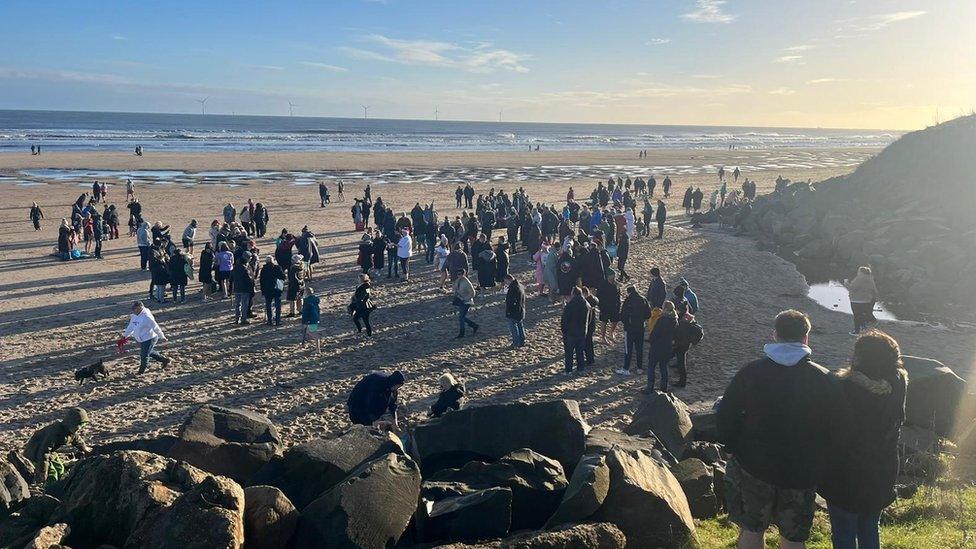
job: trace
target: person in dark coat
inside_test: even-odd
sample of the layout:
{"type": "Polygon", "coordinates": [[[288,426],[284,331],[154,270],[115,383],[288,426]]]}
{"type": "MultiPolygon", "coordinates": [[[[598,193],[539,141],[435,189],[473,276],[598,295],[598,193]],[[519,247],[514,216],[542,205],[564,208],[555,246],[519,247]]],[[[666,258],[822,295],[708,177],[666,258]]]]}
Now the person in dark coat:
{"type": "Polygon", "coordinates": [[[647,300],[652,308],[661,308],[667,297],[666,283],[661,275],[659,268],[653,267],[650,272],[653,277],[646,295],[647,300]]]}
{"type": "Polygon", "coordinates": [[[693,188],[689,186],[686,190],[683,196],[682,202],[682,206],[685,210],[687,216],[692,212],[691,211],[693,199],[693,188]]]}
{"type": "Polygon", "coordinates": [[[264,266],[262,267],[259,279],[260,290],[265,299],[266,322],[268,326],[274,325],[281,326],[281,299],[286,280],[286,275],[283,269],[275,261],[272,256],[266,257],[264,266]]]}
{"type": "Polygon", "coordinates": [[[373,266],[373,238],[368,233],[364,233],[358,245],[358,251],[357,262],[360,267],[362,273],[367,274],[373,266]]]}
{"type": "Polygon", "coordinates": [[[497,282],[501,284],[507,281],[509,274],[509,244],[506,242],[505,237],[498,237],[498,242],[495,248],[496,262],[496,268],[495,277],[497,282]]]}
{"type": "Polygon", "coordinates": [[[550,252],[553,253],[559,253],[557,263],[557,284],[558,294],[565,297],[569,297],[574,289],[579,278],[579,273],[577,261],[573,255],[572,248],[568,248],[563,252],[550,252]]]}
{"type": "Polygon", "coordinates": [[[599,312],[600,310],[599,319],[602,323],[601,341],[606,345],[610,345],[615,343],[614,337],[616,328],[621,316],[621,298],[619,286],[617,285],[615,272],[609,270],[606,277],[598,287],[596,296],[600,303],[599,312]]]}
{"type": "Polygon", "coordinates": [[[450,410],[460,410],[463,405],[463,400],[466,394],[465,387],[463,383],[456,380],[452,374],[446,372],[439,377],[439,385],[441,389],[437,400],[431,407],[428,416],[434,418],[440,417],[450,410]]]}
{"type": "Polygon", "coordinates": [[[591,243],[586,246],[578,261],[580,275],[584,286],[593,289],[597,288],[605,277],[603,264],[599,249],[591,243]]]}
{"type": "Polygon", "coordinates": [[[185,302],[185,290],[189,280],[187,269],[190,265],[188,258],[181,249],[176,249],[174,255],[170,258],[168,266],[170,282],[173,294],[173,301],[185,302]]]}
{"type": "Polygon", "coordinates": [[[622,233],[617,246],[617,256],[619,276],[619,281],[624,282],[629,281],[631,277],[626,273],[625,268],[627,260],[629,256],[630,237],[628,232],[622,233]]]}
{"type": "Polygon", "coordinates": [[[677,317],[679,318],[689,312],[689,306],[688,302],[685,298],[685,288],[680,285],[673,287],[671,300],[674,305],[677,317]]]}
{"type": "Polygon", "coordinates": [[[372,299],[371,284],[370,278],[366,273],[360,276],[360,284],[356,289],[349,305],[348,310],[357,329],[357,333],[361,334],[364,326],[365,326],[367,338],[372,336],[372,326],[370,322],[370,314],[376,307],[372,299]]]}
{"type": "Polygon", "coordinates": [[[584,355],[586,368],[592,366],[595,361],[595,352],[593,339],[595,334],[600,303],[597,297],[586,287],[582,287],[582,295],[590,307],[584,346],[584,355]]]}
{"type": "Polygon", "coordinates": [[[658,227],[658,234],[656,239],[663,239],[664,229],[665,224],[667,217],[667,209],[665,204],[663,201],[659,200],[657,205],[656,220],[658,227]]]}
{"type": "Polygon", "coordinates": [[[169,282],[169,273],[164,253],[159,247],[154,245],[150,248],[149,268],[151,273],[150,288],[150,297],[161,303],[165,303],[165,287],[169,282]]]}
{"type": "Polygon", "coordinates": [[[525,332],[523,323],[525,318],[525,292],[521,283],[512,274],[507,274],[506,278],[508,285],[506,296],[506,318],[509,323],[512,340],[513,347],[521,347],[525,345],[525,332]]]}
{"type": "Polygon", "coordinates": [[[564,346],[565,360],[565,373],[570,375],[573,371],[574,357],[576,364],[576,372],[579,373],[585,366],[585,356],[584,352],[586,335],[589,329],[590,305],[583,297],[580,288],[573,287],[571,293],[572,297],[563,309],[560,323],[564,346]]]}
{"type": "Polygon", "coordinates": [[[405,377],[399,370],[388,374],[384,372],[374,372],[367,375],[354,386],[347,401],[347,409],[352,423],[362,425],[371,426],[386,414],[391,414],[392,418],[391,425],[394,431],[399,429],[398,414],[398,390],[405,382],[405,377]]]}
{"type": "Polygon", "coordinates": [[[686,357],[691,347],[700,343],[704,334],[703,330],[695,319],[694,315],[689,312],[679,316],[675,332],[673,344],[674,352],[676,363],[675,367],[679,377],[678,381],[671,386],[681,388],[686,387],[687,379],[686,357]]]}
{"type": "Polygon", "coordinates": [[[826,473],[817,490],[827,500],[833,547],[879,547],[879,521],[882,511],[896,499],[894,487],[899,471],[898,444],[901,426],[904,422],[907,387],[907,375],[902,365],[898,342],[880,330],[870,330],[859,337],[855,344],[851,367],[840,372],[840,407],[844,420],[831,427],[829,451],[823,452],[832,460],[824,469],[826,473]]]}
{"type": "Polygon", "coordinates": [[[645,391],[649,393],[653,391],[655,376],[655,368],[659,369],[661,374],[661,392],[669,392],[668,379],[668,364],[673,356],[673,344],[677,321],[673,303],[669,301],[665,301],[662,308],[662,315],[655,323],[649,337],[649,363],[647,371],[647,386],[645,391]]]}
{"type": "Polygon", "coordinates": [[[699,186],[693,193],[692,196],[692,207],[695,212],[700,212],[704,195],[699,186]]]}
{"type": "Polygon", "coordinates": [[[497,264],[497,258],[495,254],[492,250],[486,234],[482,233],[476,241],[472,245],[471,250],[474,267],[477,272],[479,286],[483,288],[490,288],[496,286],[495,275],[497,264]]]}
{"type": "Polygon", "coordinates": [[[378,276],[384,267],[384,257],[387,247],[387,243],[381,232],[375,229],[371,244],[372,266],[376,275],[378,276]]]}
{"type": "Polygon", "coordinates": [[[621,375],[629,375],[641,369],[643,350],[645,326],[646,321],[651,317],[651,309],[646,299],[641,296],[633,285],[627,287],[627,295],[621,307],[620,317],[622,321],[625,333],[626,350],[623,368],[616,371],[621,375]],[[631,362],[635,360],[635,367],[631,368],[631,362]]]}

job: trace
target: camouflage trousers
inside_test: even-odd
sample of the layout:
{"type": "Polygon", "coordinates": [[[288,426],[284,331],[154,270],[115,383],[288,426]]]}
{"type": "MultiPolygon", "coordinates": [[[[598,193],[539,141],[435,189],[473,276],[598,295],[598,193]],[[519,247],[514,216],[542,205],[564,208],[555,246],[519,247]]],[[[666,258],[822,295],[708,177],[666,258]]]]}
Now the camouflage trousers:
{"type": "Polygon", "coordinates": [[[742,528],[752,532],[764,532],[772,523],[777,526],[782,537],[792,542],[805,542],[809,536],[815,511],[815,490],[788,489],[778,487],[756,478],[747,472],[733,458],[728,461],[725,478],[726,494],[726,502],[730,520],[742,528]]]}

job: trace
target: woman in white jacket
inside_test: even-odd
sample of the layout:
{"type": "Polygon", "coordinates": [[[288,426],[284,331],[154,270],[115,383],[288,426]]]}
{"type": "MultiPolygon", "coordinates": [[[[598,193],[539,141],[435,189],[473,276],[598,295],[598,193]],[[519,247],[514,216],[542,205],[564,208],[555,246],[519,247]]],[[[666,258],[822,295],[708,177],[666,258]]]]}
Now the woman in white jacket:
{"type": "Polygon", "coordinates": [[[397,255],[400,265],[402,276],[402,280],[407,281],[409,277],[408,265],[409,258],[412,256],[413,242],[409,229],[405,228],[402,231],[402,235],[397,246],[397,255]]]}
{"type": "Polygon", "coordinates": [[[870,266],[860,266],[855,278],[845,283],[848,290],[853,316],[854,328],[850,335],[858,335],[862,329],[876,322],[873,312],[874,306],[878,298],[878,292],[870,266]]]}

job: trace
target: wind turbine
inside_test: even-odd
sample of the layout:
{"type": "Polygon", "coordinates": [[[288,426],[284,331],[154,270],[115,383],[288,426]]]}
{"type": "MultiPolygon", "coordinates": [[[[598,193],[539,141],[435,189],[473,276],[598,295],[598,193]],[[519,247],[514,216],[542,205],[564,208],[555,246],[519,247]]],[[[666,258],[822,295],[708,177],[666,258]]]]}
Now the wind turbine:
{"type": "Polygon", "coordinates": [[[498,121],[501,122],[502,122],[503,113],[503,109],[498,111],[498,121]]]}
{"type": "Polygon", "coordinates": [[[368,117],[368,111],[370,107],[367,105],[361,105],[363,109],[364,115],[364,119],[367,119],[368,117]]]}
{"type": "Polygon", "coordinates": [[[297,105],[293,104],[289,99],[288,103],[289,107],[289,116],[293,116],[294,114],[293,109],[299,105],[297,105]]]}
{"type": "Polygon", "coordinates": [[[201,104],[201,114],[205,116],[205,106],[206,102],[209,98],[209,96],[201,100],[195,100],[201,104]]]}
{"type": "Polygon", "coordinates": [[[439,110],[437,106],[435,104],[434,116],[435,114],[435,121],[439,120],[439,110]]]}

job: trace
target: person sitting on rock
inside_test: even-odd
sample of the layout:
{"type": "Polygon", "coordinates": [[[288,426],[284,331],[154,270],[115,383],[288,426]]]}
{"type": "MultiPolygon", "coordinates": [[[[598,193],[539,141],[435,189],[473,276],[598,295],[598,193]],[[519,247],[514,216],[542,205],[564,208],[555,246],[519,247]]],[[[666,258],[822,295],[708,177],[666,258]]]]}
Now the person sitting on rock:
{"type": "Polygon", "coordinates": [[[399,371],[395,371],[389,374],[382,372],[374,372],[367,375],[356,384],[351,392],[347,402],[347,407],[352,423],[357,424],[371,426],[388,413],[392,416],[391,426],[394,431],[399,429],[397,410],[398,406],[398,390],[405,382],[405,376],[399,371]]]}
{"type": "Polygon", "coordinates": [[[57,454],[58,450],[69,443],[83,453],[87,453],[91,451],[79,433],[80,427],[89,421],[88,413],[80,407],[69,408],[63,420],[56,421],[36,431],[24,446],[23,455],[33,466],[33,483],[44,485],[49,480],[58,480],[65,470],[57,454]]]}
{"type": "Polygon", "coordinates": [[[446,372],[440,376],[439,381],[441,391],[436,402],[432,406],[428,415],[435,418],[441,416],[449,410],[460,410],[462,406],[462,402],[466,394],[465,386],[462,382],[458,382],[451,373],[446,372]]]}

